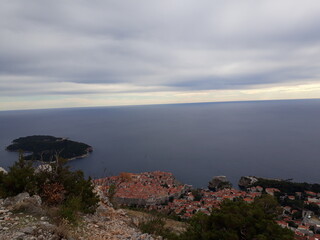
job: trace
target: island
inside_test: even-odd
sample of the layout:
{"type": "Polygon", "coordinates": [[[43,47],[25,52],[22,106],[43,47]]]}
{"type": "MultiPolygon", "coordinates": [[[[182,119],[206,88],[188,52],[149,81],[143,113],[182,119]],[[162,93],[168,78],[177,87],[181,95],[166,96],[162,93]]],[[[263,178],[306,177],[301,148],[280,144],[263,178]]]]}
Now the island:
{"type": "Polygon", "coordinates": [[[32,135],[34,136],[21,137],[12,141],[12,144],[6,147],[6,151],[19,152],[23,152],[25,160],[36,160],[48,162],[54,161],[56,155],[65,159],[70,160],[86,157],[89,153],[93,151],[92,147],[84,143],[69,140],[68,138],[64,138],[45,135],[32,135]]]}

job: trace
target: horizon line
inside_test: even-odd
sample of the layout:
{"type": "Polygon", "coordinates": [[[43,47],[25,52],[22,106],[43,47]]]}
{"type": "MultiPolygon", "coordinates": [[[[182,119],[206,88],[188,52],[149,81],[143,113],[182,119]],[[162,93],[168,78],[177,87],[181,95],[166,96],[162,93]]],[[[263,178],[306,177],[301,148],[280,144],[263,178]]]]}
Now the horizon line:
{"type": "Polygon", "coordinates": [[[267,102],[288,101],[302,101],[302,100],[306,101],[311,100],[320,100],[320,98],[298,98],[296,99],[277,99],[257,100],[239,100],[227,101],[199,102],[185,102],[181,103],[177,102],[173,103],[164,103],[146,104],[142,104],[122,105],[114,105],[94,106],[85,106],[81,107],[77,106],[73,107],[62,107],[42,108],[18,109],[0,110],[0,112],[23,111],[42,110],[54,110],[75,109],[79,109],[100,108],[105,108],[126,107],[152,106],[173,105],[177,105],[198,104],[218,104],[225,103],[223,104],[234,103],[238,103],[259,102],[267,102]]]}

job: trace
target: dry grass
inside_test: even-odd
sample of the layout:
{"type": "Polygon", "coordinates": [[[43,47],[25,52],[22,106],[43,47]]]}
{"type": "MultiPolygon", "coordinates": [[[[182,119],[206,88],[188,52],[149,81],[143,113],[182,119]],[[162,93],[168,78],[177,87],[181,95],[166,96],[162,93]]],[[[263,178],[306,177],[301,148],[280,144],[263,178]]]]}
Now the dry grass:
{"type": "Polygon", "coordinates": [[[46,214],[46,212],[41,206],[37,206],[28,202],[22,202],[15,204],[15,205],[12,210],[14,212],[23,212],[27,214],[31,214],[39,216],[42,216],[46,214]]]}
{"type": "Polygon", "coordinates": [[[62,220],[58,225],[57,224],[53,230],[53,232],[59,236],[60,238],[64,238],[68,239],[71,238],[71,228],[67,221],[62,220]]]}
{"type": "Polygon", "coordinates": [[[110,238],[109,237],[101,236],[91,236],[87,239],[90,240],[110,240],[110,238]]]}
{"type": "MultiPolygon", "coordinates": [[[[135,226],[139,226],[139,224],[155,219],[155,216],[149,213],[139,211],[124,209],[126,210],[124,210],[131,219],[135,226]]],[[[163,219],[165,223],[164,227],[177,233],[181,233],[185,231],[188,225],[186,224],[188,223],[178,221],[171,219],[165,218],[161,218],[163,219]]]]}
{"type": "Polygon", "coordinates": [[[60,224],[55,225],[55,227],[52,231],[62,239],[80,239],[80,234],[75,231],[76,230],[75,226],[69,224],[67,220],[63,220],[63,219],[58,223],[60,224]]]}
{"type": "Polygon", "coordinates": [[[64,187],[62,184],[58,183],[54,183],[50,184],[44,184],[43,187],[43,192],[42,197],[48,205],[54,205],[61,204],[63,201],[65,197],[65,192],[64,187]]]}

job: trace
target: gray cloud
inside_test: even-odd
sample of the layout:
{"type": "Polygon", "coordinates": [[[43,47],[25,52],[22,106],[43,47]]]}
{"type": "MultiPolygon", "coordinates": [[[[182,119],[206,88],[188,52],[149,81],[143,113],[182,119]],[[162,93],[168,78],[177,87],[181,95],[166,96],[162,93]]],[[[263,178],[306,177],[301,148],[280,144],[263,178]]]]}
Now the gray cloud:
{"type": "Polygon", "coordinates": [[[44,1],[40,0],[22,1],[5,0],[1,3],[0,18],[0,95],[21,95],[27,87],[26,94],[92,94],[109,92],[105,89],[99,90],[100,85],[118,84],[136,86],[132,89],[112,90],[114,92],[130,92],[151,91],[145,87],[152,87],[152,91],[189,91],[219,89],[238,89],[260,85],[301,82],[306,79],[310,82],[319,82],[320,71],[320,2],[315,0],[300,1],[292,0],[277,1],[273,0],[265,1],[191,1],[187,0],[169,1],[109,1],[44,1]],[[64,90],[51,87],[63,83],[73,83],[72,88],[64,90]],[[40,80],[42,88],[48,83],[46,90],[40,91],[37,86],[40,80]]]}

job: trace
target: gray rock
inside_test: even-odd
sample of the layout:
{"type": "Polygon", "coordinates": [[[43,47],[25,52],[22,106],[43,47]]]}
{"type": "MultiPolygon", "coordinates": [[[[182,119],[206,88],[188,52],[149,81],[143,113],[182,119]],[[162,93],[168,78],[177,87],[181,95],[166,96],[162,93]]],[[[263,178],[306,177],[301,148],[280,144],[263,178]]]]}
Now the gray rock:
{"type": "Polygon", "coordinates": [[[41,206],[42,202],[41,197],[37,195],[33,195],[32,197],[27,198],[26,197],[23,201],[24,204],[31,206],[37,207],[41,206]]]}
{"type": "Polygon", "coordinates": [[[40,222],[39,224],[41,227],[42,228],[46,230],[50,230],[49,231],[55,228],[55,225],[51,224],[48,222],[43,221],[45,222],[40,222]]]}
{"type": "Polygon", "coordinates": [[[34,200],[36,204],[36,205],[41,206],[42,202],[42,200],[40,196],[38,195],[34,195],[30,198],[34,199],[34,200]]]}
{"type": "Polygon", "coordinates": [[[232,188],[232,184],[229,181],[226,176],[215,176],[209,183],[208,188],[212,191],[218,191],[224,189],[228,189],[232,188]]]}
{"type": "Polygon", "coordinates": [[[52,166],[49,164],[43,164],[39,165],[35,170],[35,173],[44,172],[52,172],[52,166]]]}
{"type": "Polygon", "coordinates": [[[238,183],[238,187],[239,185],[240,189],[245,190],[250,187],[256,182],[259,180],[255,177],[251,176],[242,176],[239,181],[238,183]]]}
{"type": "Polygon", "coordinates": [[[32,234],[34,230],[34,228],[30,227],[26,227],[22,229],[21,228],[21,232],[25,233],[26,234],[32,234]]]}
{"type": "Polygon", "coordinates": [[[107,216],[107,215],[109,211],[107,207],[102,204],[101,204],[97,207],[95,215],[96,214],[97,216],[101,216],[103,217],[107,216]]]}
{"type": "MultiPolygon", "coordinates": [[[[19,210],[26,210],[30,212],[37,212],[41,211],[41,207],[42,201],[40,197],[41,196],[35,195],[31,197],[30,197],[29,193],[22,193],[18,195],[17,196],[5,199],[4,204],[8,209],[19,210]]],[[[6,213],[9,214],[10,214],[10,212],[6,213]]]]}
{"type": "Polygon", "coordinates": [[[9,212],[9,210],[7,209],[1,209],[0,212],[0,214],[3,214],[9,212]]]}
{"type": "Polygon", "coordinates": [[[30,198],[30,197],[29,193],[25,192],[23,193],[21,193],[14,197],[10,197],[5,199],[3,205],[6,207],[13,206],[23,202],[25,199],[30,198]]]}
{"type": "Polygon", "coordinates": [[[16,232],[13,237],[16,239],[20,239],[24,237],[25,235],[25,233],[21,232],[16,232]]]}
{"type": "Polygon", "coordinates": [[[0,167],[0,172],[4,173],[5,174],[9,173],[4,169],[5,168],[0,167]]]}

